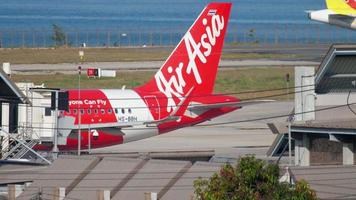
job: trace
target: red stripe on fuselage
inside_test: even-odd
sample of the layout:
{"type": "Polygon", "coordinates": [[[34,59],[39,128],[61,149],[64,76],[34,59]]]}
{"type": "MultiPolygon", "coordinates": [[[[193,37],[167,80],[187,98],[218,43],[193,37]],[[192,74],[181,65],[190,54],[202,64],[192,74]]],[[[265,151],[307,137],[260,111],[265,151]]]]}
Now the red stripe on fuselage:
{"type": "Polygon", "coordinates": [[[102,91],[97,89],[98,90],[80,90],[80,100],[79,97],[79,90],[68,90],[69,94],[69,112],[65,112],[64,115],[75,117],[75,124],[78,124],[79,114],[80,110],[82,110],[81,119],[81,124],[107,123],[112,123],[117,121],[115,114],[115,108],[112,108],[110,101],[102,91]]]}
{"type": "MultiPolygon", "coordinates": [[[[68,91],[69,95],[69,111],[63,111],[60,117],[65,117],[69,116],[75,118],[74,124],[79,124],[79,114],[80,112],[81,125],[85,125],[105,123],[113,123],[117,122],[115,114],[115,108],[112,108],[110,101],[104,93],[100,89],[80,90],[80,95],[78,90],[73,89],[68,91]]],[[[117,135],[111,134],[106,133],[98,130],[99,134],[99,138],[91,137],[91,148],[97,148],[120,144],[123,142],[123,137],[118,133],[117,135]]],[[[73,150],[77,149],[78,141],[76,137],[67,137],[67,145],[58,145],[59,150],[73,150]]],[[[84,149],[88,148],[88,135],[87,130],[82,130],[81,148],[84,149]]],[[[35,149],[40,150],[50,150],[54,147],[51,145],[41,145],[43,144],[35,146],[35,149]]],[[[68,128],[64,126],[59,128],[68,128]]]]}

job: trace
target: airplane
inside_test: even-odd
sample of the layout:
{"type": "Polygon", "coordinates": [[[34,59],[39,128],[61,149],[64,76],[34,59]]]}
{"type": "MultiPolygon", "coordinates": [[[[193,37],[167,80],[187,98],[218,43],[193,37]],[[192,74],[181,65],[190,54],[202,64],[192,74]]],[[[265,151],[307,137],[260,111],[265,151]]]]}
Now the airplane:
{"type": "Polygon", "coordinates": [[[356,0],[326,0],[327,9],[315,11],[308,11],[308,18],[312,20],[320,22],[338,26],[340,27],[352,29],[356,29],[356,0]]]}
{"type": "MultiPolygon", "coordinates": [[[[243,102],[233,96],[213,94],[213,90],[230,14],[232,3],[209,3],[186,33],[163,65],[155,74],[149,82],[133,89],[69,89],[69,109],[60,113],[58,121],[58,149],[61,151],[74,150],[78,148],[78,134],[80,129],[80,149],[97,148],[120,144],[143,139],[172,131],[181,128],[195,125],[236,110],[244,106],[266,102],[261,100],[243,102]]],[[[34,150],[47,151],[53,149],[53,143],[42,143],[35,146],[34,150]]]]}

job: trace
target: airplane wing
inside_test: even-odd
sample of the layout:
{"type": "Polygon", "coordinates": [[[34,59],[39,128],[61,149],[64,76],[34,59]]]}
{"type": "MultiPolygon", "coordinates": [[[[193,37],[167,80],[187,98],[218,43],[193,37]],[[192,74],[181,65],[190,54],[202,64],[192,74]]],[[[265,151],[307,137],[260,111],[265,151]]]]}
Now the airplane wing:
{"type": "Polygon", "coordinates": [[[231,107],[236,107],[240,108],[246,106],[258,104],[263,103],[267,103],[274,102],[274,100],[253,100],[251,101],[230,102],[222,103],[209,104],[205,104],[193,103],[188,106],[188,110],[191,111],[199,111],[206,110],[214,108],[231,107]]]}

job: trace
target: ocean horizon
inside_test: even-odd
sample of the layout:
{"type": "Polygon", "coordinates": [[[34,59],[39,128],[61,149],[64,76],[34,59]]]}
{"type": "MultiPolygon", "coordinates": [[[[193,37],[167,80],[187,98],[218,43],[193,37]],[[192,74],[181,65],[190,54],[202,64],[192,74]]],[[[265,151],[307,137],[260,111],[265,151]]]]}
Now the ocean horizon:
{"type": "MultiPolygon", "coordinates": [[[[42,0],[1,0],[0,5],[0,38],[2,47],[31,46],[51,46],[52,25],[56,24],[63,29],[74,47],[83,43],[94,46],[101,45],[117,45],[119,41],[121,45],[147,44],[154,39],[155,44],[168,45],[176,43],[194,21],[201,11],[210,1],[185,0],[177,1],[151,0],[152,1],[138,0],[133,1],[125,0],[54,0],[49,2],[42,0]]],[[[356,39],[353,31],[311,21],[307,17],[307,10],[325,9],[325,2],[321,0],[301,0],[295,3],[283,0],[257,1],[245,0],[232,0],[233,6],[229,23],[227,40],[231,42],[255,41],[260,42],[298,42],[298,40],[306,42],[315,40],[329,42],[352,41],[356,39]]]]}

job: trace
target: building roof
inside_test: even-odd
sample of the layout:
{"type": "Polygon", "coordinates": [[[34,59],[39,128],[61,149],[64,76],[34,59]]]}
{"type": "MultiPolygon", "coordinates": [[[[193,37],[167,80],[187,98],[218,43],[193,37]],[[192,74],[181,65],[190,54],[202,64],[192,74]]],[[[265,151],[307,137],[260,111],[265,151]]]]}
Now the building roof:
{"type": "Polygon", "coordinates": [[[66,188],[66,193],[69,192],[75,188],[75,186],[83,175],[90,170],[90,167],[96,163],[98,158],[91,157],[89,158],[73,158],[59,159],[55,160],[51,166],[46,169],[42,169],[39,173],[32,177],[32,184],[25,189],[17,199],[28,199],[29,196],[33,197],[37,195],[41,191],[43,198],[48,199],[53,199],[53,192],[56,187],[62,187],[66,188]]]}
{"type": "Polygon", "coordinates": [[[52,199],[55,187],[61,187],[65,188],[66,198],[71,199],[78,199],[97,200],[97,190],[109,190],[111,195],[111,199],[144,199],[145,192],[156,192],[159,199],[190,199],[194,192],[193,182],[200,177],[205,178],[209,177],[221,167],[222,163],[197,162],[194,164],[188,161],[153,160],[111,157],[83,156],[79,157],[75,156],[63,156],[53,162],[52,165],[46,168],[38,168],[34,171],[24,171],[20,173],[20,169],[16,171],[0,174],[0,178],[4,184],[9,183],[13,183],[14,178],[18,182],[33,182],[30,186],[26,187],[17,199],[28,199],[28,197],[35,197],[41,190],[41,194],[44,199],[52,199]]]}
{"type": "MultiPolygon", "coordinates": [[[[338,106],[322,106],[316,107],[317,112],[315,114],[317,120],[308,121],[294,122],[292,125],[292,132],[300,132],[317,133],[340,134],[356,134],[355,130],[356,128],[356,118],[355,114],[351,112],[347,105],[342,105],[338,106]]],[[[350,105],[351,110],[356,110],[356,105],[350,105]]],[[[287,124],[283,125],[286,126],[287,124]]]]}
{"type": "Polygon", "coordinates": [[[318,120],[308,121],[305,123],[297,123],[292,125],[293,128],[299,127],[314,128],[319,128],[338,129],[346,129],[344,130],[351,129],[356,129],[356,119],[350,119],[348,120],[329,120],[331,121],[325,120],[318,120]]]}
{"type": "MultiPolygon", "coordinates": [[[[296,131],[296,129],[301,130],[301,128],[310,128],[341,129],[346,130],[351,129],[356,130],[356,117],[354,113],[349,109],[356,110],[356,105],[350,105],[350,109],[347,105],[340,105],[338,106],[319,106],[315,107],[316,111],[315,114],[315,120],[307,121],[296,121],[292,123],[292,132],[296,131]]],[[[279,123],[272,123],[268,124],[268,126],[272,132],[272,133],[277,134],[284,134],[288,133],[288,122],[281,122],[279,123]]]]}
{"type": "Polygon", "coordinates": [[[220,169],[221,165],[221,164],[212,163],[204,162],[197,162],[185,173],[180,178],[165,195],[164,195],[159,199],[166,200],[173,200],[192,199],[194,192],[193,182],[200,177],[204,179],[206,179],[213,175],[213,173],[218,171],[220,169]]]}
{"type": "Polygon", "coordinates": [[[310,185],[312,189],[316,191],[318,198],[323,199],[356,199],[356,166],[339,166],[323,166],[301,167],[292,167],[290,168],[293,175],[297,180],[306,180],[310,185]]]}
{"type": "Polygon", "coordinates": [[[355,128],[356,130],[356,120],[348,120],[342,121],[344,120],[336,121],[321,121],[316,120],[312,121],[309,121],[305,123],[297,124],[293,124],[290,131],[294,132],[303,133],[303,132],[308,133],[332,134],[345,135],[356,135],[355,128]]]}
{"type": "Polygon", "coordinates": [[[12,184],[19,183],[30,182],[38,175],[39,171],[47,168],[47,166],[31,163],[25,164],[27,163],[14,162],[10,162],[5,160],[0,162],[0,185],[12,184]]]}
{"type": "Polygon", "coordinates": [[[356,90],[352,85],[351,82],[356,79],[356,44],[348,45],[336,45],[331,46],[328,52],[321,63],[315,76],[315,93],[322,93],[343,92],[348,91],[352,89],[356,90]]]}
{"type": "Polygon", "coordinates": [[[4,73],[4,71],[0,69],[0,100],[1,102],[14,103],[30,103],[29,99],[26,97],[24,95],[16,85],[16,84],[9,79],[8,75],[4,73]]]}
{"type": "MultiPolygon", "coordinates": [[[[109,190],[111,193],[111,199],[144,199],[144,193],[149,192],[156,192],[159,199],[175,200],[176,199],[190,199],[194,193],[194,180],[201,178],[209,178],[212,174],[220,169],[222,163],[206,162],[197,162],[193,164],[187,161],[150,160],[126,158],[108,157],[80,156],[82,157],[66,156],[56,160],[51,166],[47,167],[40,166],[36,167],[32,166],[26,170],[22,167],[15,169],[9,169],[10,166],[6,167],[0,166],[0,180],[3,182],[16,183],[22,180],[32,182],[17,199],[28,199],[37,196],[41,190],[41,195],[43,199],[52,199],[54,194],[54,187],[64,187],[66,190],[66,199],[78,199],[97,200],[97,190],[109,190]]],[[[356,166],[314,166],[312,167],[290,167],[291,172],[293,177],[298,180],[305,179],[317,193],[320,199],[356,198],[356,166]]]]}

